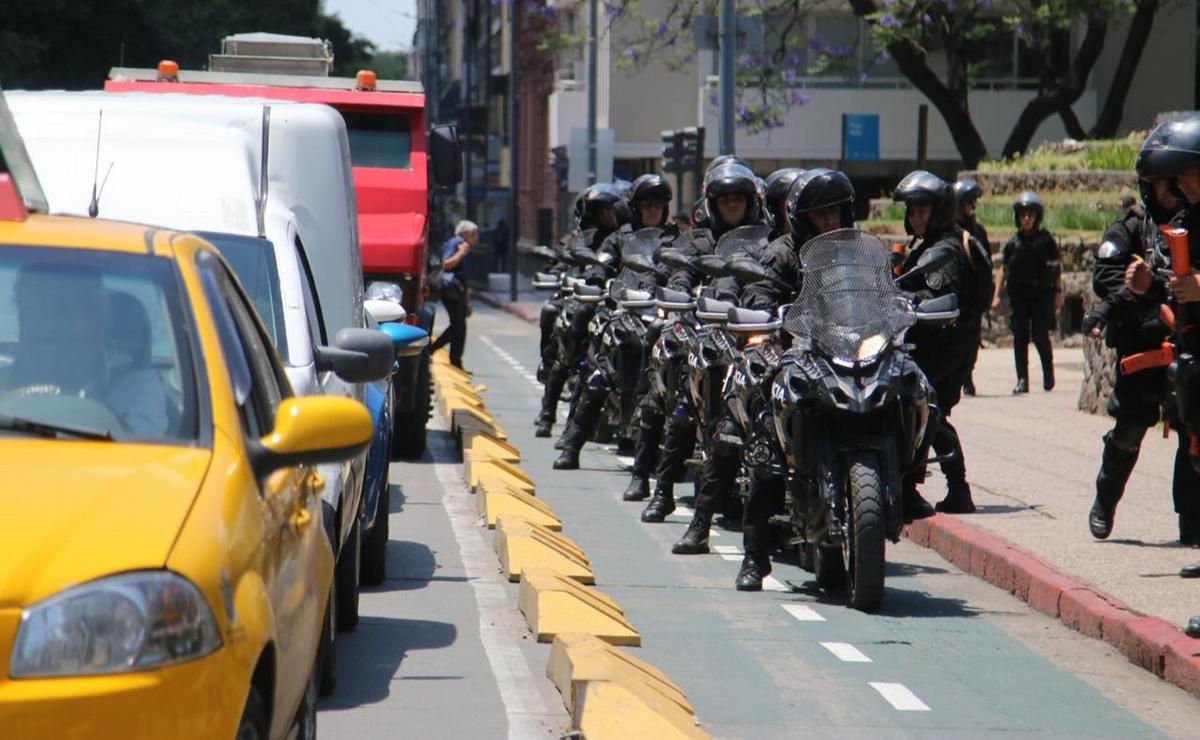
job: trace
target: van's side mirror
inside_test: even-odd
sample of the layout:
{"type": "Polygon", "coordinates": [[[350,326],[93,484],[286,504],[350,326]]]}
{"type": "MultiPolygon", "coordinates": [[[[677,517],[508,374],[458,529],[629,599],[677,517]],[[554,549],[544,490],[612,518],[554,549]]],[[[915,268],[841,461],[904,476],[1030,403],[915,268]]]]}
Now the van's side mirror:
{"type": "Polygon", "coordinates": [[[339,331],[332,346],[319,346],[314,348],[314,360],[318,372],[332,371],[348,383],[367,383],[387,378],[391,373],[395,355],[391,338],[383,332],[371,329],[346,328],[339,331]]]}
{"type": "Polygon", "coordinates": [[[433,179],[438,186],[445,187],[456,185],[462,181],[463,177],[462,155],[456,126],[451,124],[433,125],[428,136],[433,179]]]}

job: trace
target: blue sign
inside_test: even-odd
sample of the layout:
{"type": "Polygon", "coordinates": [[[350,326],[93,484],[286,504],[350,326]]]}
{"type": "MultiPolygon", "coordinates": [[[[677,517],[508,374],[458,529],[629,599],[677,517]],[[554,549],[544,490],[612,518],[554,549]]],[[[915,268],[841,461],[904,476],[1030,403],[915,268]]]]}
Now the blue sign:
{"type": "Polygon", "coordinates": [[[879,141],[879,116],[875,114],[842,114],[842,160],[849,162],[876,162],[880,160],[879,141]]]}

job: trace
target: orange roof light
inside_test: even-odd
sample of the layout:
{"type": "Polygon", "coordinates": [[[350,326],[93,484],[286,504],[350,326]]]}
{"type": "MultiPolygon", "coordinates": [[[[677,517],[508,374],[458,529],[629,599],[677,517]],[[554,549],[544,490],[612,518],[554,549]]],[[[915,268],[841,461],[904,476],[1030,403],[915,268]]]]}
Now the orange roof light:
{"type": "Polygon", "coordinates": [[[157,81],[162,82],[179,82],[179,66],[177,62],[173,60],[164,60],[158,61],[157,70],[157,81]]]}
{"type": "Polygon", "coordinates": [[[360,91],[372,91],[376,90],[377,84],[377,76],[375,72],[371,70],[359,70],[356,75],[356,89],[360,91]]]}

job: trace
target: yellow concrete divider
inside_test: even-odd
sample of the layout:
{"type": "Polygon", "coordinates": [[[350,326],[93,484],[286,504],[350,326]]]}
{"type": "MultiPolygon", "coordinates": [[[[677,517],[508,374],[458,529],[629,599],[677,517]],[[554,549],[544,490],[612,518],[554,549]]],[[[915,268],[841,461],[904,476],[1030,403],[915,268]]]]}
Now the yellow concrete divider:
{"type": "Polygon", "coordinates": [[[452,433],[461,438],[465,442],[470,434],[480,431],[496,436],[500,430],[494,418],[486,411],[479,409],[467,407],[453,409],[449,415],[452,433]]]}
{"type": "Polygon", "coordinates": [[[530,568],[546,568],[584,584],[594,584],[595,578],[588,560],[576,543],[562,535],[517,515],[503,514],[498,516],[494,544],[502,569],[511,582],[519,581],[523,570],[530,568]]]}
{"type": "Polygon", "coordinates": [[[683,691],[659,669],[642,661],[590,634],[562,633],[554,638],[546,673],[557,687],[572,718],[572,727],[591,740],[638,738],[661,740],[665,738],[709,738],[708,734],[697,726],[694,712],[683,691]]]}
{"type": "Polygon", "coordinates": [[[493,458],[477,459],[465,452],[464,457],[464,474],[471,492],[476,490],[481,479],[486,477],[495,478],[513,487],[531,494],[535,493],[535,486],[531,478],[516,464],[493,458]]]}
{"type": "Polygon", "coordinates": [[[455,408],[471,408],[482,411],[486,411],[485,405],[480,397],[467,392],[451,389],[442,389],[437,395],[443,415],[449,416],[455,408]]]}
{"type": "Polygon", "coordinates": [[[464,442],[465,450],[475,455],[485,455],[512,463],[521,463],[521,456],[517,448],[507,442],[484,433],[476,434],[471,440],[464,442]]]}
{"type": "Polygon", "coordinates": [[[539,642],[549,642],[559,633],[581,633],[590,634],[613,644],[635,646],[640,645],[641,639],[635,628],[626,620],[622,611],[610,598],[600,592],[582,585],[568,577],[546,568],[528,568],[522,572],[518,596],[518,606],[539,642]]]}
{"type": "Polygon", "coordinates": [[[554,531],[561,531],[562,523],[550,508],[546,504],[530,494],[490,480],[484,480],[477,492],[477,510],[488,528],[494,528],[499,517],[503,515],[516,515],[554,531]]]}

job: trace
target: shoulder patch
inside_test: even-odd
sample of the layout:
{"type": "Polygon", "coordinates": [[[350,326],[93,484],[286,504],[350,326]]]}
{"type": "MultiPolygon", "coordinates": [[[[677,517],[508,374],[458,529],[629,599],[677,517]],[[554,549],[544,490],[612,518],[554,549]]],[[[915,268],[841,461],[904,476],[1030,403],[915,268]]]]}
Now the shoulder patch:
{"type": "Polygon", "coordinates": [[[1117,244],[1110,240],[1106,240],[1099,245],[1097,252],[1097,258],[1103,260],[1109,260],[1117,258],[1122,254],[1122,250],[1117,244]]]}

